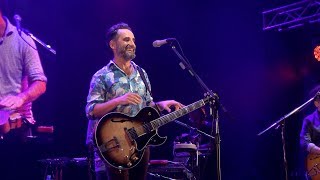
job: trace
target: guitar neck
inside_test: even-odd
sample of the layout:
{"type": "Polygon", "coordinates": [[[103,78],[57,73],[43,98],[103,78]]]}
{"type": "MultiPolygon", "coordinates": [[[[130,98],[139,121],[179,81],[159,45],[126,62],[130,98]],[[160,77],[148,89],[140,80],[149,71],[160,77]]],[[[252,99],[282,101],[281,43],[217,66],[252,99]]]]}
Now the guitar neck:
{"type": "Polygon", "coordinates": [[[163,116],[152,121],[150,123],[153,129],[156,129],[172,121],[189,113],[205,105],[206,103],[206,99],[202,99],[187,106],[178,110],[163,116]]]}

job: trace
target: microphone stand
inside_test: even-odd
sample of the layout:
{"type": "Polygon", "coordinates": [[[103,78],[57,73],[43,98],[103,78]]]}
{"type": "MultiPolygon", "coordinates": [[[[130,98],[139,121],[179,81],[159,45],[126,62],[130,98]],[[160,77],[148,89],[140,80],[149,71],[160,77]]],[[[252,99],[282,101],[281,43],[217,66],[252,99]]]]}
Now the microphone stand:
{"type": "Polygon", "coordinates": [[[286,156],[286,152],[285,137],[284,138],[285,130],[285,120],[291,116],[292,115],[298,112],[304,108],[318,96],[320,95],[320,90],[316,95],[295,109],[284,116],[280,118],[280,119],[264,130],[259,133],[258,136],[262,135],[263,134],[272,128],[275,127],[276,130],[280,125],[281,127],[281,135],[282,141],[283,157],[283,161],[284,165],[285,173],[286,180],[288,180],[288,168],[286,156]]]}
{"type": "Polygon", "coordinates": [[[29,30],[23,29],[22,31],[27,35],[33,39],[33,40],[37,42],[41,45],[46,49],[52,53],[52,54],[56,55],[56,51],[49,45],[45,43],[31,33],[29,30]]]}
{"type": "Polygon", "coordinates": [[[217,169],[217,180],[221,180],[221,171],[220,152],[220,141],[219,122],[218,109],[221,107],[225,112],[226,110],[225,109],[219,101],[219,98],[217,94],[212,92],[201,79],[192,68],[191,66],[181,54],[177,51],[175,46],[171,43],[170,44],[171,48],[181,61],[179,64],[180,66],[183,70],[187,69],[191,75],[191,76],[195,77],[195,78],[200,85],[204,92],[212,97],[209,101],[210,107],[210,114],[213,118],[213,122],[216,122],[215,142],[216,147],[217,169]]]}

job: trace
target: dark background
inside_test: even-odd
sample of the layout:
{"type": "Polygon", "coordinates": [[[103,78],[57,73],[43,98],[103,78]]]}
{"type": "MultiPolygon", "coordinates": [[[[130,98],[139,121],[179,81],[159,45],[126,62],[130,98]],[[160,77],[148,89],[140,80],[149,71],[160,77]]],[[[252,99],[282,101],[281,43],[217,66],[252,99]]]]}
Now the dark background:
{"type": "MultiPolygon", "coordinates": [[[[135,1],[122,0],[88,1],[81,0],[55,1],[26,0],[20,1],[10,1],[9,17],[18,12],[22,18],[22,25],[42,40],[53,46],[57,51],[57,57],[38,46],[44,69],[48,79],[47,92],[34,103],[34,113],[39,125],[53,125],[55,129],[53,143],[36,146],[30,154],[35,161],[42,158],[73,157],[86,157],[85,139],[87,126],[87,121],[84,110],[91,77],[95,72],[108,63],[112,56],[106,49],[105,30],[112,25],[119,22],[127,22],[131,27],[136,37],[137,55],[134,61],[147,71],[150,79],[155,100],[174,99],[187,105],[202,98],[204,93],[193,77],[178,66],[179,59],[168,46],[153,49],[152,44],[153,40],[174,37],[178,39],[186,55],[196,71],[210,89],[218,93],[229,114],[220,111],[221,153],[222,179],[284,179],[283,157],[280,128],[271,130],[261,136],[257,134],[308,99],[308,91],[320,82],[320,63],[313,58],[313,48],[319,37],[319,24],[307,25],[301,28],[283,32],[262,30],[262,11],[296,2],[281,0],[257,1],[253,0],[241,1],[232,0],[226,1],[141,0],[135,1]]],[[[286,128],[287,155],[290,179],[301,179],[303,175],[303,161],[299,148],[299,134],[303,117],[314,109],[311,104],[307,109],[287,119],[286,128]]],[[[172,122],[160,129],[160,134],[169,136],[168,143],[152,150],[152,159],[172,159],[173,140],[178,134],[189,131],[172,122]]],[[[216,179],[213,166],[215,162],[214,158],[209,158],[207,179],[216,179]]],[[[39,170],[30,175],[30,179],[39,178],[42,173],[42,164],[37,164],[39,170]]],[[[189,124],[187,116],[179,119],[189,124]]],[[[69,179],[75,179],[73,174],[69,172],[69,179]]]]}

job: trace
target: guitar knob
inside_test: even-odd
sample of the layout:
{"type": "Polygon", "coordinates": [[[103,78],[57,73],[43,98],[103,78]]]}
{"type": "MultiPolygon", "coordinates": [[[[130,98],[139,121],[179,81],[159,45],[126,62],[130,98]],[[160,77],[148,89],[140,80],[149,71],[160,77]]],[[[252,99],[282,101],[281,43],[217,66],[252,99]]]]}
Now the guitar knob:
{"type": "Polygon", "coordinates": [[[130,149],[131,152],[135,151],[135,147],[133,145],[130,149]]]}
{"type": "Polygon", "coordinates": [[[131,167],[132,165],[131,161],[130,163],[129,161],[127,164],[128,167],[131,167]]]}
{"type": "Polygon", "coordinates": [[[131,159],[134,161],[137,161],[139,158],[135,156],[131,159]]]}

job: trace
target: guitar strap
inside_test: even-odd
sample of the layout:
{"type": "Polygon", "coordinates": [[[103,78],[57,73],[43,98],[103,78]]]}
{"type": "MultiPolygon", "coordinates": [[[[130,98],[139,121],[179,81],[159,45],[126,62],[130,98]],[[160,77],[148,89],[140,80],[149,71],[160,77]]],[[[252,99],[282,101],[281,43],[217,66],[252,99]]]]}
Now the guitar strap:
{"type": "Polygon", "coordinates": [[[147,82],[145,75],[142,70],[138,65],[137,68],[142,79],[146,87],[147,91],[149,91],[149,92],[151,96],[152,97],[153,97],[151,91],[149,84],[147,82]]]}
{"type": "MultiPolygon", "coordinates": [[[[141,68],[138,66],[137,65],[137,70],[138,70],[141,77],[146,87],[147,91],[149,91],[151,97],[153,97],[150,86],[149,85],[147,82],[145,75],[141,68]]],[[[158,107],[157,103],[155,101],[155,106],[160,115],[162,115],[162,114],[159,108],[158,107]]]]}

